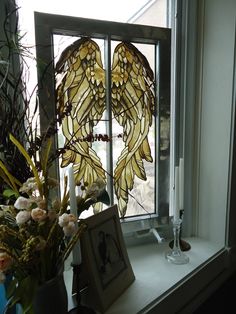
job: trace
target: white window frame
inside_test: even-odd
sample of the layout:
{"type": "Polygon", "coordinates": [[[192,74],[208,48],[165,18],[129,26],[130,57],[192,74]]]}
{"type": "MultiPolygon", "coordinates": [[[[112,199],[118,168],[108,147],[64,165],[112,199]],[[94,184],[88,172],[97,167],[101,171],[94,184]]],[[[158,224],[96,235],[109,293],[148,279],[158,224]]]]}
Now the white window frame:
{"type": "MultiPolygon", "coordinates": [[[[173,286],[158,294],[162,286],[162,275],[168,277],[168,272],[163,272],[157,285],[156,298],[138,313],[160,314],[173,313],[187,314],[191,313],[225,281],[231,275],[236,271],[236,230],[235,226],[236,216],[235,208],[236,204],[235,188],[236,180],[235,170],[236,160],[236,150],[235,146],[236,132],[235,126],[236,84],[236,13],[236,3],[232,0],[227,1],[227,5],[219,0],[214,1],[208,0],[194,1],[184,0],[175,2],[176,6],[175,17],[178,30],[177,39],[177,91],[176,108],[182,128],[178,130],[180,138],[177,156],[182,153],[185,160],[185,196],[184,235],[190,237],[189,241],[195,240],[189,253],[193,262],[186,266],[187,274],[180,276],[173,286]],[[206,254],[202,261],[197,265],[197,259],[202,254],[206,254]]],[[[185,265],[168,268],[172,278],[182,271],[185,265]]],[[[155,272],[161,271],[154,258],[153,267],[157,266],[148,278],[155,281],[155,272]]],[[[136,259],[140,258],[137,264],[141,262],[140,255],[148,250],[142,246],[141,252],[136,259]]],[[[151,252],[147,262],[150,268],[151,252]]],[[[118,313],[112,308],[111,313],[118,313]]],[[[138,272],[142,272],[141,265],[138,272]]],[[[149,271],[143,269],[144,274],[149,271]]],[[[144,258],[143,263],[147,265],[144,258]]]]}
{"type": "MultiPolygon", "coordinates": [[[[58,34],[74,36],[78,36],[82,35],[106,39],[123,40],[143,43],[158,44],[158,53],[156,58],[160,59],[162,58],[168,61],[168,53],[170,56],[171,36],[171,30],[168,28],[161,28],[149,26],[120,23],[87,19],[62,16],[51,14],[41,13],[35,12],[35,24],[36,52],[38,63],[39,99],[39,103],[48,109],[45,116],[43,107],[40,112],[40,123],[42,130],[46,129],[50,122],[49,117],[55,116],[55,109],[51,104],[55,104],[54,93],[52,87],[55,87],[53,73],[54,73],[53,62],[49,65],[47,61],[42,67],[41,60],[54,60],[53,47],[53,35],[58,34]],[[127,24],[131,32],[127,32],[127,24]]],[[[154,227],[167,226],[168,222],[169,216],[165,217],[155,214],[144,215],[128,218],[122,218],[122,224],[124,233],[128,233],[144,229],[149,229],[154,227]]],[[[162,73],[166,70],[160,61],[159,68],[160,70],[158,80],[159,84],[158,89],[158,94],[162,95],[162,73]]],[[[58,170],[58,164],[55,164],[53,171],[54,176],[59,177],[58,170]]],[[[56,148],[57,144],[55,138],[54,147],[56,148]]],[[[158,180],[160,176],[156,170],[158,180]]],[[[108,65],[111,60],[106,60],[108,65]]],[[[108,177],[108,188],[110,186],[108,177]]],[[[172,164],[170,159],[170,169],[172,164]]],[[[171,182],[169,186],[174,186],[171,182]]],[[[156,203],[156,208],[160,205],[156,203]]]]}
{"type": "MultiPolygon", "coordinates": [[[[163,256],[153,257],[153,263],[151,267],[151,253],[146,246],[138,247],[133,263],[138,269],[138,280],[144,284],[141,275],[148,273],[147,278],[160,281],[156,284],[156,297],[140,310],[139,313],[159,314],[174,313],[186,314],[191,313],[225,281],[231,275],[236,271],[236,230],[235,226],[236,216],[235,208],[236,204],[235,189],[236,180],[235,171],[235,147],[236,131],[235,127],[236,83],[236,29],[235,21],[236,3],[232,0],[227,1],[227,7],[219,0],[213,2],[209,0],[195,1],[184,0],[177,1],[175,16],[179,31],[177,54],[178,94],[176,107],[180,112],[179,118],[184,122],[178,124],[183,126],[179,133],[181,137],[180,146],[176,150],[183,154],[185,161],[185,196],[184,235],[189,237],[193,247],[189,252],[191,264],[169,267],[170,281],[185,269],[186,273],[179,276],[178,280],[170,287],[160,293],[163,284],[162,276],[168,277],[168,272],[162,272],[160,276],[156,276],[156,272],[160,271],[158,262],[163,256]],[[198,256],[204,257],[202,261],[197,265],[198,256]],[[147,256],[143,260],[143,271],[141,255],[147,256]],[[146,270],[145,265],[156,270],[146,270]]],[[[116,309],[123,309],[119,302],[108,313],[119,313],[116,309]]],[[[133,293],[131,289],[124,297],[123,301],[133,293]]],[[[151,292],[151,285],[146,284],[145,288],[151,292]]],[[[157,251],[155,245],[151,249],[157,251]]],[[[129,252],[132,257],[133,248],[129,252]]],[[[144,292],[140,291],[140,298],[144,292]]]]}

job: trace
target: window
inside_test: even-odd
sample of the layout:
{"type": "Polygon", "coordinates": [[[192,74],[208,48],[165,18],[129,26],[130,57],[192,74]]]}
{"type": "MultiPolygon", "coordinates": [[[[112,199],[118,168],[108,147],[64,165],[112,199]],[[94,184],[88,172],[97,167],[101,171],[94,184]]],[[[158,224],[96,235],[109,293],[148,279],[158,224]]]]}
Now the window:
{"type": "MultiPolygon", "coordinates": [[[[54,81],[53,71],[64,47],[69,51],[72,42],[82,42],[81,36],[94,45],[101,55],[102,69],[104,77],[104,110],[104,115],[101,114],[96,122],[98,130],[92,128],[88,131],[84,128],[82,134],[87,137],[77,139],[77,144],[93,150],[97,145],[96,153],[100,163],[105,169],[106,174],[112,200],[121,204],[120,208],[121,216],[124,211],[126,198],[128,198],[126,216],[145,215],[151,216],[168,217],[169,213],[169,205],[170,133],[170,43],[171,38],[169,29],[149,26],[126,24],[122,23],[92,20],[47,14],[35,13],[37,54],[37,59],[44,62],[46,69],[38,66],[41,71],[39,75],[39,93],[41,108],[40,114],[42,131],[50,122],[50,118],[56,114],[55,109],[54,86],[58,83],[54,81]],[[153,93],[151,113],[152,117],[150,121],[148,115],[143,115],[143,108],[137,114],[142,116],[140,121],[136,124],[129,122],[129,111],[135,108],[135,115],[140,104],[137,94],[135,102],[130,102],[128,109],[124,107],[122,112],[117,113],[111,88],[110,80],[112,76],[112,56],[116,56],[117,50],[122,41],[129,43],[125,46],[133,48],[126,54],[136,52],[143,61],[142,68],[146,61],[146,57],[149,62],[148,69],[154,72],[154,79],[147,84],[149,90],[143,98],[153,93]],[[128,162],[124,163],[127,169],[121,168],[122,160],[130,153],[132,164],[130,168],[128,162]],[[125,177],[116,184],[112,184],[117,180],[117,169],[121,170],[121,175],[125,177]],[[137,130],[141,124],[146,127],[140,141],[140,134],[137,130]],[[132,144],[130,138],[131,133],[135,131],[137,144],[132,144]],[[142,163],[145,158],[150,161],[153,157],[153,163],[142,163]],[[105,135],[108,141],[97,141],[105,135]],[[129,189],[121,187],[129,181],[129,189]],[[152,157],[147,156],[150,144],[152,157]],[[104,156],[108,156],[107,161],[102,164],[101,160],[104,160],[104,156]],[[130,143],[135,146],[127,152],[130,143]],[[136,158],[136,153],[146,157],[136,158]],[[138,179],[138,176],[144,179],[147,175],[147,181],[138,179]],[[144,145],[144,149],[139,150],[139,145],[144,145]],[[143,194],[143,190],[147,191],[148,196],[143,194]],[[51,60],[55,60],[54,64],[50,64],[51,60]],[[93,143],[87,144],[92,139],[93,143]],[[136,168],[136,172],[130,173],[136,168]],[[112,187],[115,186],[115,194],[112,187]],[[132,188],[134,177],[134,188],[132,188]]],[[[66,124],[73,128],[73,120],[68,116],[66,124]]],[[[70,132],[67,126],[67,140],[70,132]]],[[[70,162],[64,160],[64,166],[70,162]]],[[[133,90],[128,92],[133,97],[133,90]]],[[[63,141],[63,135],[59,139],[63,141]]],[[[60,79],[60,74],[56,77],[60,79]]]]}
{"type": "MultiPolygon", "coordinates": [[[[158,262],[166,267],[160,269],[156,264],[156,251],[163,251],[163,246],[149,248],[148,255],[145,249],[138,247],[138,254],[133,254],[133,261],[140,266],[140,272],[136,272],[141,288],[139,295],[137,286],[121,299],[122,305],[127,304],[128,309],[122,313],[130,313],[131,306],[135,306],[139,302],[140,306],[136,312],[151,313],[159,312],[164,313],[170,312],[174,309],[180,313],[193,312],[198,304],[208,296],[210,292],[215,290],[235,267],[235,225],[235,199],[234,186],[230,187],[231,177],[235,165],[232,159],[232,142],[231,135],[235,135],[234,123],[235,113],[234,109],[235,99],[235,1],[228,1],[227,7],[223,1],[210,1],[206,0],[199,2],[180,1],[181,6],[176,16],[183,18],[178,25],[182,32],[177,41],[180,46],[181,65],[178,71],[181,88],[176,91],[180,93],[184,110],[184,151],[186,171],[185,202],[186,210],[184,222],[188,234],[199,236],[192,239],[191,263],[180,268],[166,266],[161,255],[158,262]],[[151,254],[155,255],[153,259],[153,272],[143,268],[147,266],[151,254]],[[230,216],[230,233],[227,229],[227,210],[231,207],[230,216]],[[196,47],[197,37],[201,42],[196,47]],[[229,238],[225,240],[225,232],[229,238]],[[197,26],[197,17],[200,23],[197,26]],[[139,300],[140,296],[144,298],[139,300]]],[[[118,301],[118,310],[112,313],[120,313],[118,301]]]]}

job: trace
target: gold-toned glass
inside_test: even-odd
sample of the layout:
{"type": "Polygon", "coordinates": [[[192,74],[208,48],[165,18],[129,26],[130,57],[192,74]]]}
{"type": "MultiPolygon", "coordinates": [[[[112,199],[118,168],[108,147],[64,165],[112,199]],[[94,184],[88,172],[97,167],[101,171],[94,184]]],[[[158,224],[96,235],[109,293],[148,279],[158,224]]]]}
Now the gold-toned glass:
{"type": "MultiPolygon", "coordinates": [[[[110,136],[99,131],[99,125],[107,119],[105,114],[107,106],[106,95],[106,71],[100,46],[93,40],[87,37],[82,37],[65,48],[56,64],[56,83],[57,111],[63,134],[65,138],[66,148],[62,156],[61,168],[73,164],[76,181],[92,183],[98,177],[106,181],[106,166],[103,159],[97,152],[95,147],[98,141],[105,143],[113,140],[110,136]]],[[[112,118],[116,121],[117,125],[113,131],[116,133],[116,140],[123,141],[121,151],[117,159],[112,176],[114,184],[114,188],[121,217],[126,214],[130,191],[134,188],[135,179],[147,180],[146,171],[144,163],[153,161],[149,140],[149,133],[156,110],[155,106],[154,75],[148,60],[140,50],[130,42],[120,42],[115,46],[112,59],[110,89],[111,87],[111,102],[112,118]]]]}

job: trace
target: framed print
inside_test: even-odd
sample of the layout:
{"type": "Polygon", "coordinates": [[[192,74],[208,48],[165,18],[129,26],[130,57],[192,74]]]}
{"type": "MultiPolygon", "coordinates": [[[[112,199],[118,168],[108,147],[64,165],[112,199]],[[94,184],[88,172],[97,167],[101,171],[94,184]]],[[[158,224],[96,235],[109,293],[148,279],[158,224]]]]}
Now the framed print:
{"type": "Polygon", "coordinates": [[[87,229],[81,238],[81,245],[83,272],[86,276],[89,296],[88,299],[89,305],[103,313],[122,293],[134,280],[135,278],[128,256],[123,237],[120,222],[117,205],[115,205],[107,209],[86,219],[87,229]]]}

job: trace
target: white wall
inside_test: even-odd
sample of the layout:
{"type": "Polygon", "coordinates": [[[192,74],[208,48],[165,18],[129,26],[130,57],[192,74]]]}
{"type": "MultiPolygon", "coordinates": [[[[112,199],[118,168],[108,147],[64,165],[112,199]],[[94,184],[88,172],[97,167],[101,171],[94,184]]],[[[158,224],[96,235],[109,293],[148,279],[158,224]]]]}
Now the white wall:
{"type": "Polygon", "coordinates": [[[201,108],[201,113],[200,124],[201,128],[199,158],[200,156],[199,181],[198,210],[199,216],[198,235],[211,240],[220,245],[224,245],[225,241],[225,237],[224,228],[226,223],[226,219],[228,183],[228,177],[230,153],[232,102],[234,72],[235,34],[236,0],[206,0],[201,2],[204,4],[203,11],[202,23],[201,25],[203,32],[202,44],[203,44],[201,69],[200,73],[202,79],[202,83],[200,87],[200,97],[197,105],[201,108]]]}

